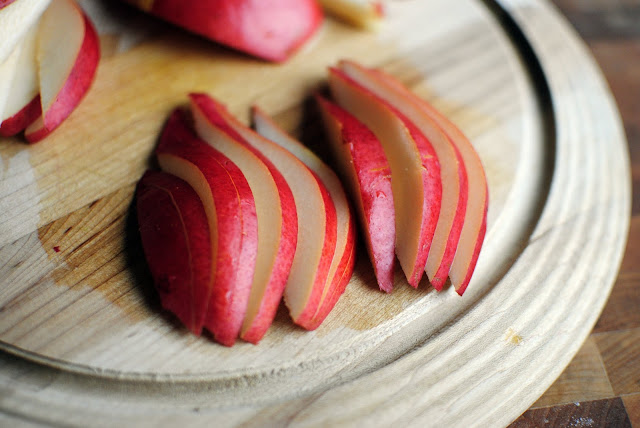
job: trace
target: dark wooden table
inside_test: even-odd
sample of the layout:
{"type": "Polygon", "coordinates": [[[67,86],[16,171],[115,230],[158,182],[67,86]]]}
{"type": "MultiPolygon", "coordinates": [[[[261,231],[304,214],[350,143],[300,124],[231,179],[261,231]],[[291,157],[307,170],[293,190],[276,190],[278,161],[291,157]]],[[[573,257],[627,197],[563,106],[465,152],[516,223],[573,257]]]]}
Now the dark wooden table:
{"type": "Polygon", "coordinates": [[[626,130],[632,169],[633,189],[632,215],[627,247],[619,274],[608,302],[594,329],[575,358],[560,377],[532,407],[513,423],[510,427],[640,427],[640,0],[555,0],[554,2],[586,42],[603,71],[618,105],[626,130]]]}

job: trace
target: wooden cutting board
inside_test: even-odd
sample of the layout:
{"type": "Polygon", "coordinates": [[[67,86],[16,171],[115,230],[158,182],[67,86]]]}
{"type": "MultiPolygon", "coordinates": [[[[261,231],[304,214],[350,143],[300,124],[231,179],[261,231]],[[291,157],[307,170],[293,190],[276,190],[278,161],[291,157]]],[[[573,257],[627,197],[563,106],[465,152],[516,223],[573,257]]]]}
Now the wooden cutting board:
{"type": "Polygon", "coordinates": [[[18,139],[0,140],[0,343],[0,408],[4,421],[81,425],[256,425],[383,425],[482,426],[507,424],[531,405],[564,369],[590,331],[607,298],[619,264],[627,232],[630,195],[628,160],[617,112],[605,85],[581,43],[546,2],[531,0],[443,0],[390,2],[388,20],[380,33],[361,32],[329,19],[310,43],[285,65],[266,64],[220,47],[109,1],[81,0],[100,31],[103,56],[94,87],[75,113],[43,143],[28,147],[18,139]],[[246,119],[250,105],[259,104],[281,124],[322,154],[322,132],[309,96],[326,82],[326,67],[348,57],[394,74],[452,118],[470,136],[487,170],[491,200],[487,238],[474,278],[463,298],[450,288],[438,294],[424,281],[417,291],[408,287],[398,271],[393,295],[377,292],[371,266],[362,250],[350,286],[326,322],[313,333],[296,328],[283,309],[259,346],[241,343],[230,349],[188,334],[158,303],[142,255],[132,203],[135,184],[145,170],[154,166],[151,153],[169,111],[187,102],[187,92],[204,90],[225,103],[232,112],[246,119]]]}

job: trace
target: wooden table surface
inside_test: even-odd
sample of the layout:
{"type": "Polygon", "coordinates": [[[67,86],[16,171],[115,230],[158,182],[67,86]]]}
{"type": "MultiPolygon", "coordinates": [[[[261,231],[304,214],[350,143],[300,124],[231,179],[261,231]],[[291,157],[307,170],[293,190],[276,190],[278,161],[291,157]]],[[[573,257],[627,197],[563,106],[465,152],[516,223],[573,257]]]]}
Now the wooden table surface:
{"type": "Polygon", "coordinates": [[[640,0],[554,0],[556,4],[586,42],[600,66],[610,86],[619,108],[627,135],[633,179],[633,197],[630,229],[626,251],[618,277],[608,302],[592,333],[574,359],[561,376],[533,406],[511,425],[511,427],[640,427],[640,0]]]}

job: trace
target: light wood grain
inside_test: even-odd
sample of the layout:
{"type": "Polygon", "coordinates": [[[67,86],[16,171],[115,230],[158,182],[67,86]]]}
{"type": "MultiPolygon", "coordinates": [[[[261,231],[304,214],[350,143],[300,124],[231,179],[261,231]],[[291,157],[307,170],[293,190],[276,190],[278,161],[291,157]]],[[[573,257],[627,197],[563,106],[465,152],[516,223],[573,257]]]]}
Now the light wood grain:
{"type": "Polygon", "coordinates": [[[42,145],[26,147],[16,140],[1,141],[0,220],[0,345],[9,353],[0,355],[0,391],[6,397],[0,408],[12,418],[79,425],[105,422],[142,426],[182,423],[193,425],[285,425],[385,425],[482,426],[507,424],[534,402],[566,366],[587,335],[605,301],[619,263],[628,224],[629,180],[623,133],[606,87],[580,43],[545,3],[533,0],[503,1],[533,45],[544,76],[529,73],[535,59],[522,57],[523,41],[514,44],[486,3],[473,0],[391,3],[388,26],[379,34],[360,32],[329,20],[311,45],[286,65],[268,65],[224,50],[178,30],[155,26],[130,32],[115,24],[124,11],[87,0],[81,3],[98,17],[104,43],[112,47],[102,62],[93,89],[78,111],[42,145]],[[232,111],[245,118],[249,104],[257,102],[287,127],[319,146],[316,119],[310,118],[301,102],[324,81],[325,67],[344,56],[393,72],[449,115],[471,137],[487,169],[491,199],[487,240],[473,282],[462,299],[451,288],[439,295],[425,285],[412,291],[397,274],[397,290],[389,297],[375,290],[371,267],[361,255],[351,285],[326,323],[312,334],[294,328],[283,311],[260,346],[240,344],[231,350],[189,335],[158,308],[142,259],[130,205],[135,182],[147,166],[156,138],[169,109],[186,102],[187,91],[207,91],[228,104],[232,111]]]}

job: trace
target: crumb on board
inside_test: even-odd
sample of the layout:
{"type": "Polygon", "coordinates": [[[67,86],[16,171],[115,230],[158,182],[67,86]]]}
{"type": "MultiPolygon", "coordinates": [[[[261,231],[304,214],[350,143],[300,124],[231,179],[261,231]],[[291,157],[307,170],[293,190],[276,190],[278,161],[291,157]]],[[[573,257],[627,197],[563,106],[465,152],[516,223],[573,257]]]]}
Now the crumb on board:
{"type": "Polygon", "coordinates": [[[523,338],[514,330],[510,328],[506,331],[505,336],[505,340],[510,343],[517,346],[521,344],[523,342],[523,338]]]}

